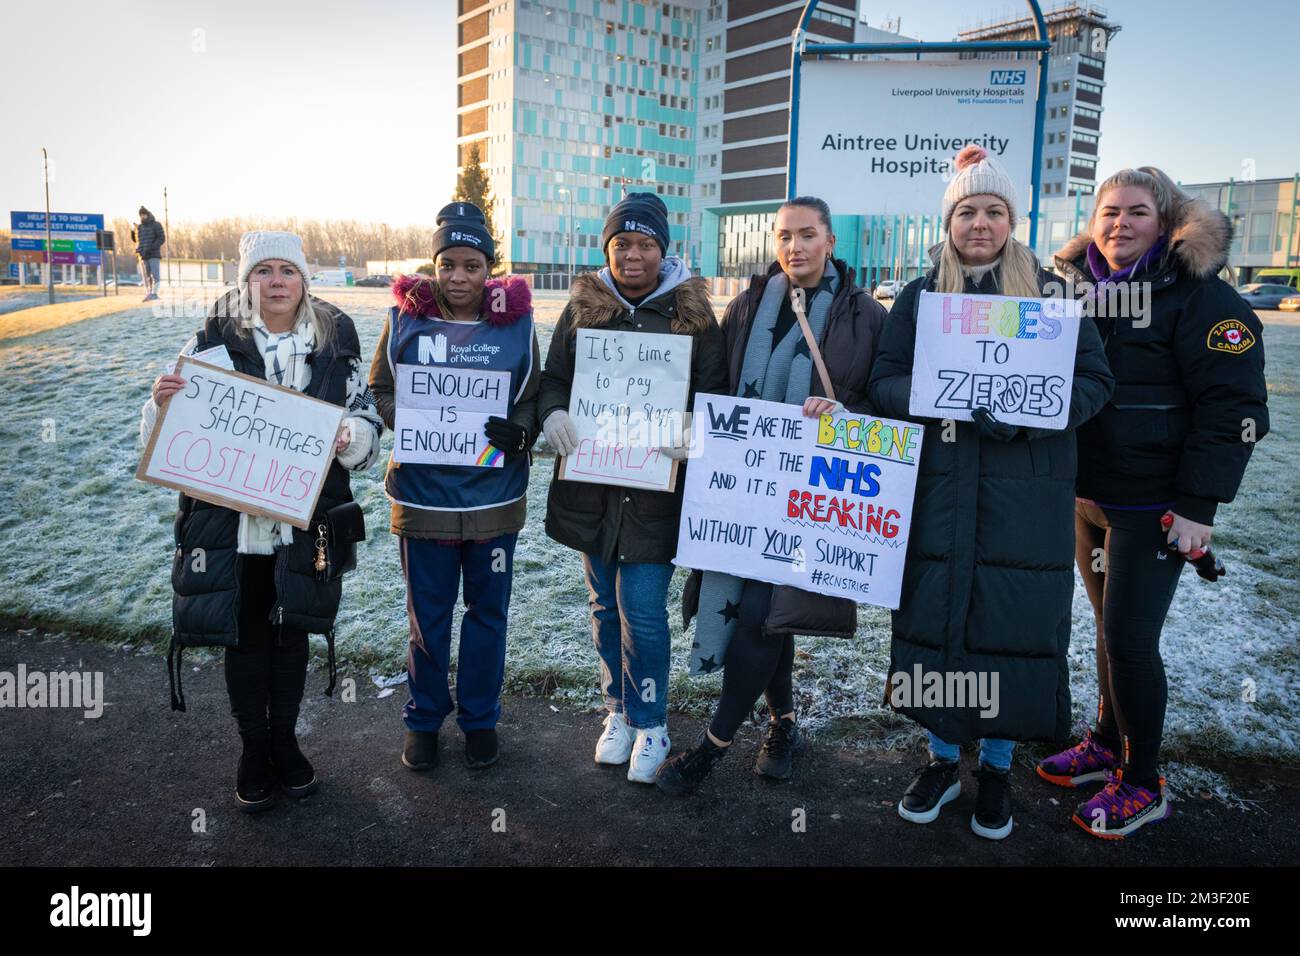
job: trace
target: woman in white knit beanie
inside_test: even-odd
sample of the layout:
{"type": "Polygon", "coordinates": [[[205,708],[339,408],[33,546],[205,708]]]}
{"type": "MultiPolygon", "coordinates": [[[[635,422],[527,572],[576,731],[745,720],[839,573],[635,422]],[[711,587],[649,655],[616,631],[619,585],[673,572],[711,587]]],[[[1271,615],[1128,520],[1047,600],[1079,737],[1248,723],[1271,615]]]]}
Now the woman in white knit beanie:
{"type": "MultiPolygon", "coordinates": [[[[200,330],[180,351],[186,357],[207,351],[206,360],[348,409],[308,532],[264,516],[238,512],[182,495],[175,530],[176,557],[173,562],[173,642],[169,657],[173,709],[185,710],[178,649],[188,646],[224,646],[226,684],[243,747],[236,775],[235,798],[241,811],[260,811],[272,805],[277,789],[289,797],[304,797],[318,789],[314,768],[298,747],[295,728],[306,681],[309,632],[329,636],[331,691],[334,685],[333,625],[341,597],[341,574],[322,574],[314,563],[319,537],[360,522],[360,508],[352,501],[349,473],[370,467],[378,457],[383,423],[362,373],[359,338],[348,315],[309,294],[308,269],[300,237],[289,232],[255,231],[241,236],[238,286],[216,301],[200,330]]],[[[140,436],[147,443],[163,404],[187,385],[182,375],[159,375],[142,410],[140,436]]],[[[326,538],[336,566],[348,566],[346,542],[326,538]]]]}
{"type": "Polygon", "coordinates": [[[900,799],[898,813],[911,823],[928,824],[961,793],[960,746],[979,740],[978,793],[969,822],[974,834],[998,841],[1013,832],[1009,770],[1017,740],[1054,739],[1069,731],[1071,719],[1067,664],[1073,587],[1075,440],[1072,430],[1105,405],[1113,384],[1095,325],[1084,323],[1078,336],[1072,383],[1055,378],[1056,387],[1068,386],[1068,420],[1065,429],[1026,428],[998,420],[998,413],[1023,412],[1027,394],[1048,389],[1048,378],[1024,366],[1035,354],[1033,319],[1008,333],[990,328],[983,339],[997,342],[978,369],[949,365],[955,396],[968,396],[970,419],[938,421],[909,414],[913,375],[933,357],[915,355],[921,293],[1042,299],[1050,274],[1041,271],[1032,252],[1011,235],[1017,215],[1017,191],[1008,174],[981,148],[968,145],[955,159],[956,172],[942,199],[944,242],[930,252],[935,268],[907,285],[891,307],[867,396],[876,414],[922,422],[925,426],[900,607],[893,613],[889,687],[895,691],[914,673],[974,675],[992,690],[993,706],[981,710],[953,698],[926,704],[889,694],[893,705],[928,731],[930,757],[900,799]],[[1023,356],[1013,375],[997,356],[1009,348],[1023,356]]]}

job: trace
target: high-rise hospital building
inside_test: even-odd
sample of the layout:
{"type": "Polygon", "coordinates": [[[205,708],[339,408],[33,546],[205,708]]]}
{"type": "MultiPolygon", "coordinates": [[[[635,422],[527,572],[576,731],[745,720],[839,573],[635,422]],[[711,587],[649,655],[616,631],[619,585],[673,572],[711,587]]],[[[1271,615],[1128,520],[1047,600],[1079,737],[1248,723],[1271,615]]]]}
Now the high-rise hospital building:
{"type": "MultiPolygon", "coordinates": [[[[475,145],[493,186],[495,219],[508,269],[545,275],[602,266],[599,238],[606,211],[627,191],[657,191],[669,208],[673,254],[683,255],[698,273],[742,277],[770,262],[772,218],[785,193],[789,112],[790,41],[805,2],[774,0],[457,0],[458,62],[457,151],[461,167],[475,145]]],[[[1094,42],[1099,28],[1107,41],[1117,28],[1095,4],[1066,3],[1046,12],[1052,39],[1042,197],[1064,208],[1092,191],[1101,123],[1106,45],[1094,42]]],[[[938,227],[927,217],[877,217],[869,215],[835,216],[838,250],[859,272],[860,282],[916,274],[938,227]]],[[[859,0],[821,0],[808,28],[810,42],[881,42],[908,40],[898,30],[873,28],[864,22],[859,0]]],[[[962,32],[960,39],[1020,38],[1033,24],[1014,19],[962,32]]]]}

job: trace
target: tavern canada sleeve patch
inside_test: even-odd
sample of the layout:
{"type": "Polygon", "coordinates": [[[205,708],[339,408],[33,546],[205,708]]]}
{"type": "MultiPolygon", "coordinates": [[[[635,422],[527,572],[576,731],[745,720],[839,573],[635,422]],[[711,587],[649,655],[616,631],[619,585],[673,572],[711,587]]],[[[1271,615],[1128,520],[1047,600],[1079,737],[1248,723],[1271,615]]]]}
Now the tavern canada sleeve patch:
{"type": "Polygon", "coordinates": [[[1248,350],[1256,344],[1256,336],[1244,323],[1236,319],[1227,319],[1216,324],[1207,335],[1206,344],[1207,350],[1239,354],[1248,350]]]}

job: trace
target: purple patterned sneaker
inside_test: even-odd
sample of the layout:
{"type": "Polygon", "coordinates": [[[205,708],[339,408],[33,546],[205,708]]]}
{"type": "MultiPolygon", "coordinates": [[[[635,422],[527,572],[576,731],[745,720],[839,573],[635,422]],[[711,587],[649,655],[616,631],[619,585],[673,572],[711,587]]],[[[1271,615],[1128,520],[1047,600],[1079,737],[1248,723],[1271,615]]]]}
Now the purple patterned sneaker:
{"type": "Polygon", "coordinates": [[[1074,788],[1086,783],[1104,781],[1110,772],[1119,768],[1120,761],[1115,751],[1097,742],[1091,730],[1079,744],[1044,759],[1037,764],[1037,774],[1045,780],[1062,787],[1074,788]]]}
{"type": "Polygon", "coordinates": [[[1160,777],[1157,792],[1123,782],[1121,770],[1108,775],[1106,786],[1089,800],[1078,806],[1071,820],[1091,835],[1105,839],[1121,839],[1147,823],[1161,821],[1172,815],[1172,809],[1164,796],[1165,779],[1160,777]]]}

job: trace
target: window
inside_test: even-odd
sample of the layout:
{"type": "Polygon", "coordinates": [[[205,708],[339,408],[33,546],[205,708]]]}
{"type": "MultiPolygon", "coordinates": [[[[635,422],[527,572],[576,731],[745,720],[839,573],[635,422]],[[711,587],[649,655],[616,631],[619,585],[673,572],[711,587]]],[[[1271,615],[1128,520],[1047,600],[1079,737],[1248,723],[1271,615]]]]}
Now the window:
{"type": "Polygon", "coordinates": [[[1067,79],[1062,81],[1060,85],[1063,92],[1068,92],[1072,82],[1067,79]]]}
{"type": "Polygon", "coordinates": [[[1080,80],[1077,88],[1081,91],[1091,93],[1097,95],[1101,95],[1103,91],[1103,87],[1095,83],[1084,80],[1080,80]]]}
{"type": "Polygon", "coordinates": [[[1085,117],[1096,120],[1100,120],[1102,111],[1083,106],[1076,106],[1075,110],[1076,116],[1085,117]]]}
{"type": "Polygon", "coordinates": [[[1079,61],[1080,63],[1094,68],[1100,70],[1104,69],[1104,61],[1100,59],[1086,55],[1079,55],[1079,61]]]}

